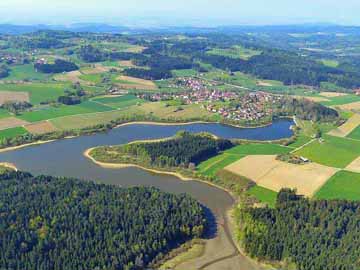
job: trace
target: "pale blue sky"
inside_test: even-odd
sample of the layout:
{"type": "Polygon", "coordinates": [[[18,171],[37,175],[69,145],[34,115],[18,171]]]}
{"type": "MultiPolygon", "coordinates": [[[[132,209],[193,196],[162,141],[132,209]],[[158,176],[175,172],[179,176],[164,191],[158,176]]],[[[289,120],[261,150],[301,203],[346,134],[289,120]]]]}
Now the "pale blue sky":
{"type": "Polygon", "coordinates": [[[0,23],[49,23],[54,24],[58,23],[89,22],[104,22],[116,24],[159,24],[184,25],[188,24],[209,25],[232,24],[271,24],[317,22],[324,22],[360,25],[360,17],[358,13],[360,9],[360,0],[0,0],[0,23]]]}

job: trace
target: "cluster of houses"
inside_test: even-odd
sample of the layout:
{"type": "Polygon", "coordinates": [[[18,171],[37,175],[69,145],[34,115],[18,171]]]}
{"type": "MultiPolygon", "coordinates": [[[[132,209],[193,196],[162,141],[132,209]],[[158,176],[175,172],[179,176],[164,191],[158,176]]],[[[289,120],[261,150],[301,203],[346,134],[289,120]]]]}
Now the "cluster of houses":
{"type": "Polygon", "coordinates": [[[216,104],[212,104],[204,105],[209,112],[221,114],[220,115],[224,118],[228,119],[232,121],[258,121],[273,114],[273,104],[279,101],[280,97],[272,95],[268,93],[262,92],[251,92],[240,97],[234,105],[222,106],[217,106],[216,104]]]}
{"type": "Polygon", "coordinates": [[[174,89],[186,89],[196,91],[211,89],[219,85],[218,83],[214,82],[209,82],[209,81],[198,78],[192,77],[181,77],[174,79],[170,82],[169,83],[168,87],[174,89]]]}
{"type": "Polygon", "coordinates": [[[203,108],[212,113],[220,114],[224,118],[233,121],[258,121],[273,114],[273,104],[279,101],[280,97],[264,92],[254,92],[243,94],[232,91],[223,91],[216,89],[216,85],[196,78],[180,78],[177,85],[179,90],[180,91],[176,92],[165,93],[139,94],[138,97],[152,102],[161,101],[178,100],[187,105],[194,104],[201,104],[203,108]]]}
{"type": "Polygon", "coordinates": [[[13,64],[20,63],[22,59],[21,59],[18,57],[10,55],[3,55],[3,57],[2,55],[0,59],[2,63],[3,62],[4,62],[8,64],[13,64]]]}

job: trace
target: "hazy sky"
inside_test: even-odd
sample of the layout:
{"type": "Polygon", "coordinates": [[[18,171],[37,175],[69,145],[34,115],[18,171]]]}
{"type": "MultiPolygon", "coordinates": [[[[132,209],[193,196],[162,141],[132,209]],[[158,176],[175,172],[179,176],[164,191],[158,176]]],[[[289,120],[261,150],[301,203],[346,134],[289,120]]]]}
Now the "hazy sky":
{"type": "Polygon", "coordinates": [[[360,0],[0,0],[0,23],[49,23],[54,24],[58,23],[89,22],[104,22],[118,24],[152,23],[157,24],[199,24],[203,25],[236,24],[270,24],[316,22],[324,22],[360,25],[360,18],[358,14],[360,9],[360,0]]]}

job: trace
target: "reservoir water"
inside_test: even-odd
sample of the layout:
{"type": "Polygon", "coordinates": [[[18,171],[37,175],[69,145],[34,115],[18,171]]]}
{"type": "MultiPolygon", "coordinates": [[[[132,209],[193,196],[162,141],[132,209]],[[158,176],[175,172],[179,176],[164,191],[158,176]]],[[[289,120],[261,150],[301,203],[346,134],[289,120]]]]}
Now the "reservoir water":
{"type": "Polygon", "coordinates": [[[119,185],[124,187],[137,186],[154,186],[164,191],[174,193],[187,193],[191,195],[216,213],[222,212],[231,207],[233,201],[230,195],[220,189],[195,181],[184,182],[173,176],[153,174],[136,168],[114,169],[102,169],[83,156],[83,152],[89,148],[98,146],[122,144],[137,140],[163,138],[172,136],[182,129],[191,132],[209,132],[223,138],[232,138],[258,140],[272,140],[290,137],[292,133],[289,126],[293,125],[293,121],[286,119],[281,119],[266,127],[245,129],[218,124],[200,124],[178,125],[174,126],[166,125],[137,124],[122,126],[106,133],[61,140],[45,144],[32,146],[8,152],[0,153],[0,162],[9,162],[14,164],[21,170],[30,172],[36,175],[42,174],[73,177],[88,180],[94,180],[101,183],[119,185]]]}

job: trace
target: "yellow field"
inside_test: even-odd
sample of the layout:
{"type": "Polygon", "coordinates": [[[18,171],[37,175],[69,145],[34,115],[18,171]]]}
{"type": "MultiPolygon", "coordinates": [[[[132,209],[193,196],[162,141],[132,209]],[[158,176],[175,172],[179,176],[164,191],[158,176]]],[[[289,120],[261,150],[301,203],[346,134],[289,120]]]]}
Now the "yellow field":
{"type": "Polygon", "coordinates": [[[7,117],[9,118],[0,119],[0,130],[2,130],[17,127],[23,126],[27,124],[28,124],[28,122],[14,117],[7,117]]]}
{"type": "Polygon", "coordinates": [[[345,93],[331,92],[321,92],[320,95],[328,98],[332,98],[337,97],[346,96],[349,94],[345,93]]]}
{"type": "Polygon", "coordinates": [[[124,83],[117,83],[118,86],[124,89],[130,89],[149,90],[153,90],[157,89],[157,87],[155,83],[149,80],[146,80],[138,78],[126,76],[120,75],[122,76],[117,77],[117,80],[120,81],[124,81],[124,83]]]}
{"type": "Polygon", "coordinates": [[[360,157],[356,159],[350,164],[345,168],[345,170],[357,173],[360,173],[360,157]]]}
{"type": "Polygon", "coordinates": [[[313,96],[315,97],[309,96],[294,96],[295,98],[300,99],[305,99],[315,102],[325,102],[330,100],[324,97],[319,97],[313,96]]]}
{"type": "Polygon", "coordinates": [[[360,102],[355,102],[351,103],[340,105],[335,106],[336,108],[347,111],[360,111],[360,102]]]}
{"type": "Polygon", "coordinates": [[[6,102],[11,102],[9,101],[18,102],[29,102],[30,100],[29,93],[27,92],[23,92],[5,91],[1,91],[0,94],[0,105],[2,105],[6,102]]]}
{"type": "Polygon", "coordinates": [[[87,75],[90,74],[95,74],[104,73],[110,71],[110,69],[113,67],[107,67],[100,64],[96,64],[91,67],[92,68],[87,68],[82,70],[82,73],[87,75]]]}
{"type": "Polygon", "coordinates": [[[90,83],[79,78],[82,74],[80,71],[71,71],[73,72],[68,72],[64,74],[58,75],[57,75],[53,78],[57,81],[65,82],[69,81],[73,83],[79,83],[89,85],[90,83]]]}
{"type": "Polygon", "coordinates": [[[360,125],[360,114],[354,114],[346,123],[339,127],[329,132],[328,134],[334,136],[341,137],[345,137],[348,135],[356,128],[360,125]]]}
{"type": "Polygon", "coordinates": [[[48,121],[42,121],[44,122],[40,122],[28,125],[25,126],[25,129],[29,132],[36,135],[40,134],[44,134],[52,132],[57,131],[53,124],[48,121]]]}
{"type": "Polygon", "coordinates": [[[136,67],[135,63],[134,65],[133,62],[129,60],[130,61],[123,60],[125,61],[118,61],[118,63],[120,66],[127,67],[136,67]]]}
{"type": "Polygon", "coordinates": [[[325,184],[327,180],[333,176],[338,170],[338,169],[314,163],[310,163],[305,165],[296,165],[276,160],[276,156],[252,155],[254,156],[248,156],[226,167],[225,169],[231,172],[252,180],[258,184],[258,185],[277,192],[284,188],[289,188],[296,189],[299,194],[311,197],[325,184]]]}

